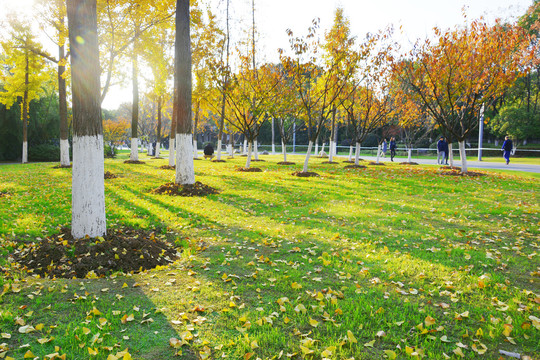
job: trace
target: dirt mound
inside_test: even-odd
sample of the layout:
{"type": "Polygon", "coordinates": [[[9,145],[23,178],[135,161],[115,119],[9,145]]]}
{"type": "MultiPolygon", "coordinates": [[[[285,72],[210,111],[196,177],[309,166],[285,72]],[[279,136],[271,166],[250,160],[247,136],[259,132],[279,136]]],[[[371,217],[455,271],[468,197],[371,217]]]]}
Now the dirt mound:
{"type": "Polygon", "coordinates": [[[295,163],[294,162],[282,161],[284,162],[279,162],[276,164],[281,165],[295,165],[295,163]]]}
{"type": "Polygon", "coordinates": [[[346,169],[363,169],[367,167],[363,165],[356,165],[352,164],[354,165],[348,165],[343,168],[346,169]]]}
{"type": "Polygon", "coordinates": [[[418,163],[414,162],[401,162],[398,164],[403,165],[419,165],[418,163]]]}
{"type": "Polygon", "coordinates": [[[487,174],[485,173],[481,173],[472,171],[468,171],[465,173],[460,172],[460,170],[447,170],[439,172],[441,175],[450,176],[461,176],[478,177],[487,176],[487,174]]]}
{"type": "Polygon", "coordinates": [[[253,159],[250,161],[255,162],[266,162],[266,160],[260,159],[253,159]]]}
{"type": "Polygon", "coordinates": [[[113,179],[118,177],[117,175],[108,171],[104,173],[104,179],[113,179]]]}
{"type": "Polygon", "coordinates": [[[102,276],[118,271],[129,272],[136,272],[154,268],[159,265],[166,265],[178,258],[179,254],[172,246],[156,238],[155,233],[145,230],[125,228],[109,229],[106,236],[97,238],[73,239],[69,228],[63,228],[61,233],[44,239],[21,250],[16,250],[10,257],[24,269],[35,274],[45,277],[70,278],[84,278],[91,275],[102,276]]]}
{"type": "Polygon", "coordinates": [[[5,197],[7,197],[11,195],[7,192],[4,192],[0,191],[0,198],[5,197]]]}
{"type": "Polygon", "coordinates": [[[332,161],[326,161],[322,162],[322,164],[339,164],[338,162],[332,161]]]}
{"type": "Polygon", "coordinates": [[[304,172],[299,171],[292,173],[293,176],[302,177],[319,177],[320,175],[314,172],[304,172]]]}
{"type": "Polygon", "coordinates": [[[235,170],[241,172],[262,172],[262,169],[254,167],[247,168],[243,167],[240,167],[235,169],[235,170]]]}
{"type": "Polygon", "coordinates": [[[385,164],[381,162],[377,163],[378,162],[369,162],[369,165],[381,166],[385,166],[385,164]]]}
{"type": "Polygon", "coordinates": [[[216,189],[201,183],[197,181],[193,184],[180,185],[175,183],[167,183],[152,191],[154,193],[159,194],[163,194],[173,196],[182,196],[186,197],[199,196],[204,196],[212,194],[217,194],[220,192],[216,189]]]}
{"type": "Polygon", "coordinates": [[[175,166],[165,165],[161,166],[160,165],[159,169],[171,170],[175,170],[176,168],[175,166]]]}
{"type": "Polygon", "coordinates": [[[57,165],[52,167],[52,169],[70,168],[72,168],[72,167],[71,163],[70,165],[57,165]]]}
{"type": "Polygon", "coordinates": [[[144,161],[134,160],[125,160],[124,163],[127,164],[145,164],[145,162],[144,161]]]}
{"type": "Polygon", "coordinates": [[[217,163],[224,163],[227,161],[223,160],[219,160],[215,159],[217,160],[212,160],[212,162],[217,163]]]}

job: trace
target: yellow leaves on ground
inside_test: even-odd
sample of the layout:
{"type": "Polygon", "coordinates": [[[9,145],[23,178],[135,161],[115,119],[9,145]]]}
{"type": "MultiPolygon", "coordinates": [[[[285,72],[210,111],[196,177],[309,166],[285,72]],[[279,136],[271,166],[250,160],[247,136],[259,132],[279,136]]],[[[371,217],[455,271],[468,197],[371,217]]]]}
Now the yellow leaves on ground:
{"type": "Polygon", "coordinates": [[[384,350],[384,354],[389,358],[387,359],[394,360],[397,358],[397,354],[394,351],[390,350],[384,350]]]}
{"type": "Polygon", "coordinates": [[[134,320],[134,315],[132,314],[129,315],[125,314],[121,319],[122,324],[127,324],[125,323],[130,322],[134,320]]]}
{"type": "Polygon", "coordinates": [[[309,319],[309,323],[312,327],[316,327],[320,324],[319,323],[318,321],[311,318],[309,319]]]}
{"type": "Polygon", "coordinates": [[[434,324],[435,324],[436,320],[432,317],[431,316],[427,316],[424,321],[426,327],[428,327],[434,324]]]}
{"type": "Polygon", "coordinates": [[[353,333],[349,330],[347,332],[347,338],[350,343],[356,343],[358,342],[353,333]]]}
{"type": "Polygon", "coordinates": [[[298,282],[293,282],[291,285],[292,289],[293,289],[297,290],[302,289],[302,285],[297,283],[298,282]]]}

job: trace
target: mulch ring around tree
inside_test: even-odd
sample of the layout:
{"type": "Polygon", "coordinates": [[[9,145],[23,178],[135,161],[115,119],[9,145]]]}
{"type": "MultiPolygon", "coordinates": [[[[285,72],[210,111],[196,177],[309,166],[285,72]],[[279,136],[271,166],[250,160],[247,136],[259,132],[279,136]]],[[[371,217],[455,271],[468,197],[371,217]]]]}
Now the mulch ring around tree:
{"type": "Polygon", "coordinates": [[[487,174],[485,173],[476,172],[472,171],[467,171],[466,173],[462,173],[458,167],[457,171],[456,169],[443,169],[445,170],[440,172],[441,175],[450,176],[461,176],[476,177],[480,177],[487,176],[487,174]]]}
{"type": "Polygon", "coordinates": [[[215,159],[217,160],[212,160],[212,162],[217,163],[224,163],[227,161],[223,160],[219,160],[215,159]]]}
{"type": "Polygon", "coordinates": [[[124,163],[127,164],[145,164],[145,162],[144,161],[134,160],[125,160],[124,163]]]}
{"type": "Polygon", "coordinates": [[[266,162],[266,160],[260,159],[253,159],[250,161],[255,162],[266,162]]]}
{"type": "Polygon", "coordinates": [[[120,271],[125,273],[151,269],[159,265],[164,266],[170,264],[180,256],[179,252],[169,244],[157,238],[155,233],[147,230],[126,228],[109,229],[107,235],[103,237],[93,238],[73,239],[69,228],[63,228],[60,233],[44,239],[39,242],[25,247],[21,250],[17,250],[9,256],[20,268],[34,274],[38,274],[43,277],[71,278],[75,277],[82,278],[96,276],[103,276],[120,271]]]}
{"type": "Polygon", "coordinates": [[[283,162],[279,162],[276,164],[281,165],[295,165],[295,163],[294,162],[282,161],[283,162]]]}
{"type": "Polygon", "coordinates": [[[293,176],[302,177],[320,177],[320,175],[314,172],[304,172],[299,171],[292,173],[293,176]]]}
{"type": "Polygon", "coordinates": [[[398,164],[403,165],[419,165],[418,163],[414,162],[401,162],[398,164]]]}
{"type": "Polygon", "coordinates": [[[339,164],[339,162],[331,161],[326,161],[322,162],[322,164],[339,164]]]}
{"type": "Polygon", "coordinates": [[[104,179],[113,179],[118,177],[119,176],[115,174],[108,171],[104,173],[104,179]]]}
{"type": "Polygon", "coordinates": [[[52,167],[52,169],[57,169],[68,168],[72,168],[72,167],[71,163],[70,165],[57,165],[52,167]]]}
{"type": "Polygon", "coordinates": [[[346,169],[364,169],[367,167],[363,165],[358,165],[352,164],[354,165],[348,165],[343,168],[346,169]]]}
{"type": "Polygon", "coordinates": [[[378,162],[369,162],[369,165],[381,166],[385,166],[385,164],[381,162],[377,163],[378,162]]]}
{"type": "Polygon", "coordinates": [[[175,170],[176,168],[176,166],[164,165],[162,166],[160,166],[159,169],[170,170],[175,170]]]}
{"type": "Polygon", "coordinates": [[[238,167],[240,168],[236,168],[235,171],[244,172],[262,172],[262,169],[255,167],[246,168],[244,167],[238,167]]]}
{"type": "Polygon", "coordinates": [[[218,194],[219,190],[216,189],[201,183],[197,181],[193,184],[188,184],[182,185],[174,183],[167,183],[152,191],[153,193],[174,196],[192,197],[193,196],[204,196],[212,194],[218,194]]]}

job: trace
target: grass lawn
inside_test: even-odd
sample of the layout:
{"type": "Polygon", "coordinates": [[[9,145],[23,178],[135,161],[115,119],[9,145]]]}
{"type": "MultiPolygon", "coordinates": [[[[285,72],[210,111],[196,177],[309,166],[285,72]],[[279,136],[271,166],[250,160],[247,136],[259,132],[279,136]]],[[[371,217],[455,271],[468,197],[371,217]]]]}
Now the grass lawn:
{"type": "Polygon", "coordinates": [[[51,279],[29,276],[5,259],[12,249],[27,246],[71,223],[71,169],[53,169],[53,164],[0,165],[0,348],[0,359],[46,358],[85,359],[394,359],[499,358],[499,349],[540,359],[540,184],[535,177],[488,172],[484,177],[446,176],[433,167],[411,167],[389,164],[345,171],[344,164],[322,164],[322,159],[312,159],[309,170],[321,174],[319,178],[301,178],[290,175],[301,168],[303,157],[289,156],[296,166],[278,166],[279,156],[263,156],[266,161],[253,163],[262,173],[247,173],[234,171],[245,163],[244,156],[218,163],[195,161],[196,180],[220,190],[220,194],[199,198],[174,197],[154,194],[151,190],[174,179],[174,171],[158,169],[168,161],[140,157],[146,164],[124,165],[125,153],[118,159],[106,161],[104,169],[120,176],[105,181],[108,227],[128,226],[148,229],[182,249],[182,258],[169,266],[135,274],[112,274],[107,278],[51,279]]]}

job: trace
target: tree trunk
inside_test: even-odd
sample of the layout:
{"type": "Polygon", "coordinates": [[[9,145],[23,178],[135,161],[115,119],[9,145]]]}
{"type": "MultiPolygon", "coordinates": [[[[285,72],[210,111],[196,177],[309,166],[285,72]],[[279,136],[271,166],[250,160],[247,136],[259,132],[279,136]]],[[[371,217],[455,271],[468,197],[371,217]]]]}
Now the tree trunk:
{"type": "Polygon", "coordinates": [[[160,154],[160,145],[161,135],[162,115],[162,99],[161,95],[158,99],[157,116],[158,121],[157,126],[156,143],[156,147],[154,156],[159,158],[160,154]]]}
{"type": "Polygon", "coordinates": [[[377,151],[376,163],[379,164],[380,160],[380,156],[382,149],[381,150],[381,146],[382,145],[378,144],[377,151]]]}
{"type": "Polygon", "coordinates": [[[282,139],[282,150],[284,162],[287,162],[287,155],[286,146],[284,142],[283,141],[282,139]]]}
{"type": "Polygon", "coordinates": [[[410,146],[408,149],[408,162],[411,163],[412,161],[412,149],[410,146]]]}
{"type": "Polygon", "coordinates": [[[28,147],[27,143],[28,113],[29,104],[28,103],[29,74],[29,57],[28,50],[26,50],[25,61],[25,88],[23,97],[22,110],[23,134],[22,160],[23,164],[28,162],[28,147]]]}
{"type": "Polygon", "coordinates": [[[176,123],[177,123],[176,119],[177,113],[176,115],[177,109],[177,100],[176,91],[173,90],[173,106],[171,124],[169,144],[169,166],[173,167],[174,165],[175,167],[175,159],[176,139],[176,123]]]}
{"type": "Polygon", "coordinates": [[[258,141],[259,140],[255,139],[253,145],[254,143],[254,156],[255,160],[259,160],[258,153],[258,141]]]}
{"type": "Polygon", "coordinates": [[[360,154],[361,148],[361,144],[360,142],[356,142],[355,160],[355,165],[359,165],[360,154]]]}
{"type": "Polygon", "coordinates": [[[275,133],[274,122],[274,118],[272,117],[271,127],[272,135],[272,155],[275,155],[275,133]]]}
{"type": "Polygon", "coordinates": [[[315,156],[318,156],[319,152],[318,151],[319,146],[318,141],[318,136],[317,139],[315,141],[315,156]]]}
{"type": "Polygon", "coordinates": [[[137,147],[138,139],[138,130],[139,108],[139,99],[138,76],[138,61],[135,49],[136,45],[135,40],[133,44],[132,67],[132,108],[131,131],[131,146],[130,161],[138,161],[138,151],[137,147]]]}
{"type": "Polygon", "coordinates": [[[348,161],[351,162],[352,160],[353,151],[353,147],[351,143],[350,148],[348,159],[348,161]]]}
{"type": "Polygon", "coordinates": [[[324,141],[322,144],[321,151],[319,154],[321,157],[323,156],[325,145],[324,141]]]}
{"type": "Polygon", "coordinates": [[[308,148],[306,153],[306,157],[305,158],[302,172],[307,172],[308,170],[309,159],[310,157],[313,145],[313,142],[310,140],[308,144],[308,148]]]}
{"type": "Polygon", "coordinates": [[[252,142],[250,141],[247,146],[247,156],[245,168],[247,169],[250,168],[252,152],[252,142]]]}
{"type": "Polygon", "coordinates": [[[197,130],[199,118],[200,104],[199,100],[196,105],[193,132],[193,158],[196,159],[198,158],[198,154],[197,135],[197,130]]]}
{"type": "Polygon", "coordinates": [[[176,32],[175,55],[175,66],[177,75],[175,87],[177,91],[178,102],[177,111],[176,158],[176,183],[181,185],[194,184],[195,182],[193,155],[191,107],[191,93],[192,89],[191,68],[190,22],[189,0],[177,0],[176,13],[176,32]]]}
{"type": "Polygon", "coordinates": [[[461,173],[466,173],[468,170],[467,165],[467,161],[465,147],[465,140],[457,142],[459,143],[459,148],[461,163],[462,161],[461,173]]]}
{"type": "MultiPolygon", "coordinates": [[[[65,71],[65,66],[62,64],[65,57],[65,46],[59,46],[58,78],[59,94],[59,106],[60,128],[60,166],[69,166],[70,164],[69,150],[68,131],[67,106],[67,100],[66,81],[63,76],[65,71]]],[[[63,17],[61,21],[63,25],[63,17]]]]}
{"type": "Polygon", "coordinates": [[[248,142],[245,138],[244,140],[243,147],[243,154],[247,154],[247,148],[248,142]]]}
{"type": "Polygon", "coordinates": [[[452,167],[454,166],[453,153],[452,144],[450,141],[448,145],[449,151],[448,157],[449,159],[449,166],[452,167]]]}
{"type": "Polygon", "coordinates": [[[97,33],[97,11],[96,0],[67,0],[67,8],[71,57],[73,125],[73,155],[72,188],[72,234],[75,239],[81,239],[87,235],[91,237],[102,236],[106,234],[106,222],[104,184],[104,168],[103,135],[101,109],[99,51],[97,33]]]}

